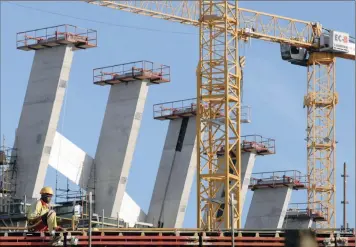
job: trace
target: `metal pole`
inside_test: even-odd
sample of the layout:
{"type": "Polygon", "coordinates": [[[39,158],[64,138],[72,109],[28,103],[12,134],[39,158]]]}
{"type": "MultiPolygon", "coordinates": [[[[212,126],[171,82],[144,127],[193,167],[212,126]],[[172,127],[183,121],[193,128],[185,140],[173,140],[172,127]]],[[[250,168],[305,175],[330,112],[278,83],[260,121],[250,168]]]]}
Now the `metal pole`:
{"type": "Polygon", "coordinates": [[[104,209],[102,209],[102,228],[104,228],[104,209]]]}
{"type": "Polygon", "coordinates": [[[119,212],[117,212],[117,228],[119,228],[119,222],[120,224],[119,219],[119,212]]]}
{"type": "Polygon", "coordinates": [[[232,247],[235,247],[235,243],[233,242],[235,242],[234,233],[234,202],[233,204],[234,200],[234,195],[232,192],[230,198],[231,203],[230,208],[230,220],[231,224],[230,222],[231,228],[231,235],[232,247]]]}
{"type": "Polygon", "coordinates": [[[89,225],[88,229],[89,243],[88,247],[91,247],[92,245],[92,192],[89,192],[89,225]]]}
{"type": "Polygon", "coordinates": [[[347,222],[346,204],[348,204],[347,198],[346,195],[346,186],[347,180],[346,178],[348,177],[346,169],[346,162],[344,162],[344,170],[342,175],[340,176],[343,177],[344,184],[343,191],[343,202],[342,200],[343,208],[343,229],[345,229],[346,231],[347,226],[347,222]]]}
{"type": "Polygon", "coordinates": [[[26,206],[27,202],[27,198],[25,194],[24,197],[24,213],[26,218],[27,216],[27,208],[26,206]]]}

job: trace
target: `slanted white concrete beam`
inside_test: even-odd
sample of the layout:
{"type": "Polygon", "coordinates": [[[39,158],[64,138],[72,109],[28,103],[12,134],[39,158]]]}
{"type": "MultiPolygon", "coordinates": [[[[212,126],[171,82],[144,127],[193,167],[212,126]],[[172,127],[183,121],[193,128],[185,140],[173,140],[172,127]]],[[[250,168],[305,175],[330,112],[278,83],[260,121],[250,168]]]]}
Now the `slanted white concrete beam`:
{"type": "MultiPolygon", "coordinates": [[[[57,170],[74,183],[78,185],[85,190],[87,189],[87,185],[92,167],[94,163],[94,159],[84,151],[74,144],[69,140],[58,132],[56,132],[55,135],[53,146],[50,156],[50,166],[57,170]]],[[[125,192],[124,193],[123,200],[120,211],[119,217],[129,224],[132,228],[137,221],[141,222],[145,221],[146,215],[145,213],[133,199],[125,192]]]]}
{"type": "Polygon", "coordinates": [[[17,132],[16,146],[18,150],[17,170],[18,169],[16,182],[17,186],[16,197],[21,198],[26,195],[28,200],[36,198],[44,183],[52,147],[66,89],[72,62],[73,54],[73,49],[71,45],[54,47],[50,49],[44,49],[35,51],[34,59],[27,89],[17,132]]]}
{"type": "Polygon", "coordinates": [[[153,192],[147,217],[147,222],[152,223],[156,226],[171,228],[179,228],[183,227],[185,213],[196,169],[196,116],[191,116],[170,121],[167,135],[153,192]]]}
{"type": "Polygon", "coordinates": [[[93,158],[84,151],[69,140],[58,132],[56,132],[49,160],[49,165],[58,171],[74,183],[80,186],[81,188],[86,189],[93,163],[93,158]]]}
{"type": "Polygon", "coordinates": [[[137,80],[131,82],[118,84],[111,86],[109,97],[102,126],[95,158],[96,167],[95,174],[91,179],[95,179],[95,210],[99,212],[104,209],[105,216],[116,217],[121,207],[127,183],[130,168],[140,127],[142,115],[148,91],[149,82],[145,80],[137,80]]]}

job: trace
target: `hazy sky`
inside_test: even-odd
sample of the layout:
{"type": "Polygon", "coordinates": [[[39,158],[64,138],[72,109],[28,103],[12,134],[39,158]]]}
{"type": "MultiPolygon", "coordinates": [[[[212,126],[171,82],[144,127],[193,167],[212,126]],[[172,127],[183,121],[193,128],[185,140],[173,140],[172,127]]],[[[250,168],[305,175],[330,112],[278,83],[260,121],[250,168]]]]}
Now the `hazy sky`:
{"type": "MultiPolygon", "coordinates": [[[[6,135],[8,143],[12,143],[20,115],[31,68],[34,52],[24,52],[16,49],[16,32],[63,24],[70,24],[98,30],[98,48],[75,52],[66,99],[58,129],[65,136],[94,157],[108,96],[109,88],[92,85],[92,69],[105,66],[140,60],[147,60],[171,66],[171,83],[151,86],[148,96],[126,191],[147,212],[166,134],[168,122],[153,120],[152,105],[156,103],[196,97],[196,80],[195,73],[198,57],[198,28],[136,15],[79,2],[1,2],[1,134],[6,135]]],[[[244,74],[244,104],[252,106],[252,124],[243,125],[242,134],[257,134],[276,139],[276,154],[257,158],[255,172],[297,169],[304,173],[306,169],[306,111],[303,107],[303,97],[306,91],[306,68],[291,65],[281,59],[279,45],[255,40],[245,47],[243,54],[247,56],[244,74]]],[[[355,62],[338,59],[337,64],[337,88],[339,95],[336,118],[337,150],[337,226],[342,223],[342,164],[347,161],[350,176],[348,181],[349,197],[349,224],[355,226],[355,169],[354,165],[355,155],[355,123],[354,118],[355,62]]],[[[247,8],[308,21],[317,21],[327,28],[347,32],[355,37],[354,2],[319,1],[279,2],[249,2],[240,2],[241,7],[247,8]]],[[[185,220],[184,227],[194,227],[196,222],[196,187],[194,184],[185,220]]],[[[306,194],[302,191],[294,191],[292,202],[306,202],[306,194]]],[[[55,181],[55,171],[49,171],[47,181],[55,181]]],[[[246,199],[246,207],[251,202],[251,191],[246,199]]]]}

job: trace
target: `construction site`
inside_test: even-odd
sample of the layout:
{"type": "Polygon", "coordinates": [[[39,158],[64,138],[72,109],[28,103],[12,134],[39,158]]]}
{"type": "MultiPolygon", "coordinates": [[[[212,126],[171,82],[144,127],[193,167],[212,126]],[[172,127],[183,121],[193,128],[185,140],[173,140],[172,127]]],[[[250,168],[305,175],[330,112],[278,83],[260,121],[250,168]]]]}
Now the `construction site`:
{"type": "MultiPolygon", "coordinates": [[[[263,3],[258,11],[247,8],[249,3],[234,1],[199,0],[195,1],[88,1],[60,3],[96,11],[108,19],[116,15],[126,20],[140,18],[142,26],[170,24],[171,31],[179,35],[178,25],[190,27],[195,44],[185,50],[178,47],[191,45],[187,42],[170,40],[168,36],[144,33],[134,40],[121,28],[120,37],[125,46],[103,51],[113,31],[93,29],[89,20],[85,27],[72,24],[53,25],[43,17],[43,25],[21,30],[10,30],[16,33],[16,40],[8,33],[12,47],[2,45],[2,50],[15,50],[17,58],[2,55],[2,73],[13,74],[5,66],[23,63],[27,70],[14,72],[10,81],[2,76],[1,86],[22,83],[24,96],[2,91],[1,124],[9,126],[1,130],[2,140],[0,151],[0,246],[50,246],[53,234],[62,238],[55,244],[63,246],[260,246],[310,247],[356,246],[354,188],[349,185],[355,183],[353,159],[344,157],[354,157],[355,142],[349,126],[354,130],[354,109],[351,117],[345,109],[354,101],[355,72],[336,65],[349,66],[355,63],[355,34],[336,21],[331,27],[317,20],[325,15],[322,11],[314,13],[313,21],[303,20],[299,12],[283,17],[283,11],[263,12],[263,3]],[[50,203],[62,232],[30,231],[28,219],[31,207],[40,197],[40,190],[46,186],[52,186],[55,199],[50,203]],[[277,79],[265,78],[264,72],[273,66],[281,69],[280,79],[287,86],[257,86],[277,79]],[[174,67],[168,63],[172,46],[190,61],[176,61],[189,67],[174,67]],[[77,106],[67,99],[69,84],[79,82],[73,97],[78,101],[77,106]],[[159,51],[144,42],[154,37],[162,40],[159,51]],[[284,89],[294,83],[294,79],[301,85],[289,97],[284,89]],[[260,45],[265,45],[271,57],[251,52],[260,45]],[[149,54],[155,54],[164,61],[150,60],[149,54]],[[289,110],[273,110],[272,102],[282,107],[289,110]],[[97,136],[86,138],[95,127],[97,136]],[[71,68],[81,71],[72,78],[71,68]],[[270,94],[268,101],[263,101],[262,94],[270,94]],[[72,120],[63,120],[68,110],[72,120]],[[93,125],[90,119],[102,115],[93,125]],[[336,82],[343,88],[339,94],[336,82]],[[133,172],[140,175],[132,180],[133,172]],[[145,23],[149,18],[159,20],[145,23]],[[288,107],[288,99],[295,103],[288,107]],[[267,67],[262,69],[263,58],[267,67]],[[250,85],[257,78],[256,86],[250,85]],[[98,105],[96,97],[102,99],[98,105]]],[[[10,14],[1,11],[5,21],[10,21],[10,14]]],[[[25,25],[25,18],[15,26],[25,25]]],[[[113,37],[109,44],[113,46],[116,42],[113,37]]]]}

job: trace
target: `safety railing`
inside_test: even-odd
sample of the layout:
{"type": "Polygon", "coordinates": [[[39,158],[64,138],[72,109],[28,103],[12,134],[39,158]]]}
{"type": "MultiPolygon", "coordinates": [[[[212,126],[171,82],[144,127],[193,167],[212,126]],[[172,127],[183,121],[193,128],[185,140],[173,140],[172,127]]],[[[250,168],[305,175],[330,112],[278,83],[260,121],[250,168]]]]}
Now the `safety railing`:
{"type": "Polygon", "coordinates": [[[122,82],[127,82],[137,80],[142,80],[146,79],[153,83],[170,82],[170,67],[166,65],[158,65],[152,62],[143,60],[142,61],[138,61],[110,66],[105,67],[97,68],[93,70],[93,83],[101,85],[110,84],[114,84],[122,82]]]}
{"type": "MultiPolygon", "coordinates": [[[[197,102],[195,97],[190,99],[183,100],[161,103],[153,105],[153,118],[161,120],[166,119],[171,119],[183,116],[192,115],[196,115],[197,107],[197,102]]],[[[251,123],[251,106],[241,106],[241,123],[251,123]]],[[[220,110],[217,116],[218,119],[223,119],[225,114],[223,110],[220,110]]],[[[209,106],[205,105],[203,107],[207,108],[209,106]]]]}
{"type": "Polygon", "coordinates": [[[276,153],[275,140],[271,138],[267,138],[263,137],[260,135],[244,135],[246,136],[241,136],[241,147],[242,151],[247,151],[245,152],[252,151],[256,151],[256,153],[261,154],[274,154],[276,153]]]}
{"type": "Polygon", "coordinates": [[[325,218],[326,208],[320,203],[315,203],[310,207],[308,203],[290,203],[287,212],[287,217],[294,217],[300,215],[306,215],[311,218],[315,220],[325,220],[325,218]]]}
{"type": "MultiPolygon", "coordinates": [[[[270,138],[265,138],[259,135],[244,135],[246,136],[241,136],[241,142],[240,140],[241,147],[241,151],[244,152],[255,152],[256,154],[263,155],[274,154],[275,152],[275,140],[270,138]]],[[[223,155],[225,152],[225,147],[223,144],[219,149],[217,153],[217,155],[223,155]]]]}
{"type": "Polygon", "coordinates": [[[307,182],[307,177],[300,172],[296,170],[288,170],[284,171],[266,172],[257,173],[253,173],[251,178],[249,187],[252,189],[266,187],[275,188],[273,187],[287,186],[291,186],[294,188],[306,188],[307,182]]]}
{"type": "Polygon", "coordinates": [[[153,118],[156,119],[161,119],[172,118],[182,116],[196,115],[197,107],[196,102],[196,98],[191,98],[193,99],[190,99],[175,101],[157,104],[153,105],[153,118]]]}
{"type": "Polygon", "coordinates": [[[16,45],[18,49],[31,46],[45,44],[49,42],[59,42],[68,41],[68,43],[83,42],[83,48],[96,47],[97,45],[97,30],[88,29],[66,24],[63,25],[61,25],[26,31],[17,33],[17,38],[16,45]]]}

